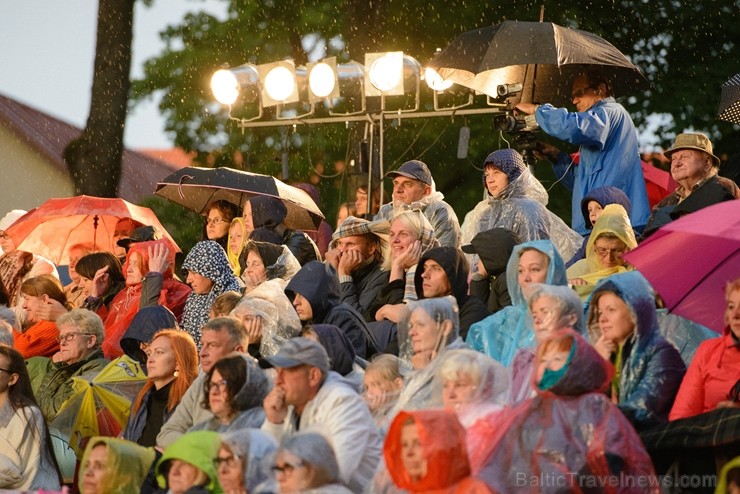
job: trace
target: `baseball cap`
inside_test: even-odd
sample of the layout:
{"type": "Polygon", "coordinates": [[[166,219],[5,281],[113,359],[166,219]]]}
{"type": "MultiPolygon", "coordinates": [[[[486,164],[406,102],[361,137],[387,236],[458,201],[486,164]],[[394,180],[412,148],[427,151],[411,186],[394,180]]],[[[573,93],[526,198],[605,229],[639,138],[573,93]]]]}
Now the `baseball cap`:
{"type": "Polygon", "coordinates": [[[425,184],[431,186],[433,182],[431,174],[426,164],[418,159],[405,162],[398,170],[389,171],[385,176],[387,178],[392,178],[398,176],[402,176],[420,181],[425,184]]]}
{"type": "Polygon", "coordinates": [[[269,367],[290,368],[302,365],[307,365],[319,368],[325,373],[330,370],[330,363],[328,355],[324,348],[320,343],[304,337],[295,337],[283,343],[276,354],[259,360],[262,367],[269,367]]]}
{"type": "Polygon", "coordinates": [[[161,232],[153,226],[145,226],[134,229],[129,237],[118,240],[117,243],[118,247],[128,248],[131,243],[158,240],[162,238],[161,232]]]}

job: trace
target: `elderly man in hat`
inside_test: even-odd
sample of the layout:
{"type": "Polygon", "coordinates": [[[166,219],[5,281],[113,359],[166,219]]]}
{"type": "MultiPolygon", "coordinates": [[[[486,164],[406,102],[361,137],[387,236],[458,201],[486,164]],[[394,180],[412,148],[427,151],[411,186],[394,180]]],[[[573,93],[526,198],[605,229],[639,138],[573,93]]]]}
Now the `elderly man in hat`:
{"type": "Polygon", "coordinates": [[[333,446],[339,465],[341,479],[353,492],[360,493],[370,484],[381,456],[381,440],[368,408],[349,382],[330,369],[329,357],[320,343],[301,337],[286,341],[276,354],[265,359],[266,365],[275,367],[277,371],[274,386],[263,402],[266,418],[261,429],[269,433],[279,441],[284,436],[299,430],[303,431],[312,429],[323,434],[333,446]]]}
{"type": "Polygon", "coordinates": [[[657,204],[653,209],[647,226],[642,237],[647,238],[660,227],[684,215],[723,201],[740,198],[740,190],[733,180],[717,175],[720,159],[714,155],[712,143],[705,135],[696,133],[683,133],[678,135],[672,147],[663,153],[671,162],[671,175],[679,185],[676,190],[657,204]]]}
{"type": "Polygon", "coordinates": [[[443,201],[444,195],[436,190],[432,176],[426,164],[418,160],[412,160],[404,163],[398,170],[387,172],[386,177],[393,179],[393,191],[392,202],[383,205],[375,217],[376,220],[381,219],[391,221],[398,212],[417,209],[422,211],[434,229],[435,235],[442,246],[459,247],[461,234],[458,218],[450,205],[443,201]]]}
{"type": "Polygon", "coordinates": [[[385,220],[369,221],[351,216],[344,220],[332,237],[330,247],[325,256],[325,262],[335,268],[339,278],[341,293],[341,301],[351,306],[369,322],[374,321],[374,315],[368,311],[380,290],[388,283],[389,271],[382,271],[383,253],[386,248],[390,224],[385,220]]]}

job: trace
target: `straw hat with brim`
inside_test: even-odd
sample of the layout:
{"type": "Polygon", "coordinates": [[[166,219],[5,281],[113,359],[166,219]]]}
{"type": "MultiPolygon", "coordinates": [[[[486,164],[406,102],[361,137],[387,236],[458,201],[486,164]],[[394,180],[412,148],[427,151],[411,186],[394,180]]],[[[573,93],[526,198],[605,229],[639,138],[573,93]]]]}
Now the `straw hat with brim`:
{"type": "Polygon", "coordinates": [[[672,147],[664,152],[664,154],[670,160],[673,153],[679,150],[686,149],[692,149],[704,152],[711,156],[714,166],[717,167],[720,165],[720,159],[713,154],[713,147],[711,142],[704,134],[688,133],[678,134],[672,147]]]}

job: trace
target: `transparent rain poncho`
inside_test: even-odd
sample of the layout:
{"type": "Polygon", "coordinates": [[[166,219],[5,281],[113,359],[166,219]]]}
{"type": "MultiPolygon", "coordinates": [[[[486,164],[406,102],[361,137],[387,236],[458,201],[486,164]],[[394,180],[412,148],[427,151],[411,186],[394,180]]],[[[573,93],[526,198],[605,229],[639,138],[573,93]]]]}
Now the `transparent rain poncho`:
{"type": "Polygon", "coordinates": [[[220,435],[222,444],[226,446],[233,455],[241,459],[244,463],[244,489],[250,493],[275,492],[277,488],[271,470],[273,457],[278,445],[272,436],[258,429],[245,429],[226,433],[220,435]]]}
{"type": "MultiPolygon", "coordinates": [[[[249,251],[257,252],[265,267],[265,272],[267,280],[277,280],[284,288],[301,267],[300,263],[286,245],[278,245],[265,242],[249,241],[239,258],[240,265],[245,265],[249,251]]],[[[248,276],[246,268],[242,268],[241,279],[244,283],[246,288],[245,292],[248,294],[260,284],[256,283],[248,276]]]]}
{"type": "MultiPolygon", "coordinates": [[[[529,171],[520,154],[513,149],[503,149],[491,153],[486,159],[484,167],[494,167],[507,175],[508,185],[495,197],[491,195],[486,187],[484,174],[483,183],[485,198],[472,210],[466,214],[462,227],[462,245],[469,244],[477,233],[495,228],[504,228],[515,232],[522,242],[541,239],[550,239],[563,259],[570,259],[580,246],[583,240],[581,236],[571,229],[556,215],[546,208],[549,198],[543,186],[529,171]]],[[[468,259],[472,266],[476,265],[476,259],[468,259]]]]}

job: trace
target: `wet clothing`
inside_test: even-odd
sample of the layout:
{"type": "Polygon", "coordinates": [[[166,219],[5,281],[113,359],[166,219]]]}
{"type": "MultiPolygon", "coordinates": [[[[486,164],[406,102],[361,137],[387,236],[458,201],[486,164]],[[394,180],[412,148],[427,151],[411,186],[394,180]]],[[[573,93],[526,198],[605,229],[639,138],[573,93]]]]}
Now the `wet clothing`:
{"type": "Polygon", "coordinates": [[[351,342],[356,354],[363,358],[375,353],[375,346],[364,319],[361,315],[350,306],[340,301],[340,288],[338,278],[332,267],[317,261],[311,261],[303,267],[286,286],[285,293],[292,302],[297,292],[311,304],[312,314],[311,321],[302,321],[304,325],[313,323],[320,324],[332,324],[339,327],[347,336],[351,342]]]}
{"type": "Polygon", "coordinates": [[[301,265],[313,260],[321,260],[321,255],[316,245],[306,233],[284,227],[283,222],[287,216],[288,212],[284,203],[277,198],[266,196],[256,196],[249,199],[252,212],[252,221],[255,229],[265,228],[277,234],[280,238],[282,244],[287,246],[301,265]],[[280,226],[285,230],[279,233],[280,226]]]}
{"type": "Polygon", "coordinates": [[[142,370],[147,370],[144,364],[147,360],[144,352],[140,347],[140,343],[150,343],[157,332],[163,329],[169,329],[178,328],[177,320],[172,312],[164,306],[159,305],[155,305],[150,307],[143,307],[137,312],[126,331],[123,335],[120,342],[121,347],[125,354],[142,365],[142,370]]]}
{"type": "Polygon", "coordinates": [[[460,247],[461,238],[461,232],[458,218],[454,210],[448,203],[444,202],[444,197],[442,193],[433,190],[433,192],[419,200],[408,205],[393,202],[382,205],[375,217],[374,220],[384,219],[390,222],[400,212],[412,210],[420,210],[428,220],[433,229],[434,235],[442,246],[460,247]]]}
{"type": "MultiPolygon", "coordinates": [[[[495,228],[478,233],[471,241],[471,244],[475,251],[477,256],[482,262],[486,272],[485,275],[475,272],[469,284],[469,291],[471,296],[475,296],[485,304],[490,312],[494,313],[506,306],[511,305],[511,298],[508,291],[507,282],[505,273],[508,261],[515,246],[521,242],[517,235],[510,230],[502,228],[495,228]]],[[[475,256],[468,256],[469,263],[475,262],[475,256]]],[[[471,271],[477,271],[477,266],[471,264],[471,271]]]]}
{"type": "Polygon", "coordinates": [[[207,421],[214,417],[213,413],[209,410],[202,406],[203,400],[208,398],[204,392],[204,384],[207,374],[200,371],[197,376],[190,385],[178,404],[162,426],[157,436],[156,442],[159,447],[166,448],[189,430],[193,425],[207,421]]]}
{"type": "MultiPolygon", "coordinates": [[[[86,464],[93,448],[100,444],[104,444],[107,450],[106,457],[109,465],[114,465],[120,468],[113,468],[108,471],[102,485],[109,488],[112,494],[140,494],[140,488],[155,460],[155,453],[153,449],[143,447],[129,441],[108,437],[93,437],[89,442],[81,461],[81,466],[86,464]]],[[[84,478],[84,466],[79,475],[80,480],[84,478]]]]}
{"type": "Polygon", "coordinates": [[[601,293],[608,291],[613,292],[627,304],[636,321],[636,325],[633,335],[627,339],[621,350],[621,366],[617,366],[618,407],[638,431],[666,422],[686,369],[685,365],[678,351],[659,334],[653,291],[646,279],[637,271],[613,275],[602,281],[595,289],[589,304],[587,323],[589,339],[593,344],[602,336],[599,328],[596,302],[601,293]]]}
{"type": "Polygon", "coordinates": [[[375,313],[370,310],[376,298],[380,292],[388,283],[390,272],[382,270],[380,261],[373,260],[366,265],[360,267],[351,273],[351,280],[342,280],[340,285],[341,291],[341,301],[351,306],[364,317],[365,321],[370,322],[375,321],[375,313]]]}
{"type": "Polygon", "coordinates": [[[203,492],[213,494],[219,494],[223,492],[217,478],[217,470],[212,460],[217,456],[221,441],[219,434],[211,431],[195,431],[181,437],[167,448],[157,463],[155,468],[157,481],[163,493],[166,492],[168,463],[172,460],[177,459],[190,463],[206,474],[207,479],[203,489],[191,492],[203,492]]]}
{"type": "Polygon", "coordinates": [[[527,302],[518,283],[518,269],[520,253],[524,249],[533,248],[547,255],[549,262],[545,284],[556,285],[566,285],[567,281],[563,261],[557,252],[553,244],[548,240],[539,240],[516,245],[508,262],[506,274],[508,290],[512,300],[512,305],[504,308],[470,327],[466,342],[475,349],[482,352],[506,366],[510,365],[518,349],[533,346],[534,342],[534,335],[531,325],[531,318],[528,314],[527,302]]]}
{"type": "Polygon", "coordinates": [[[571,166],[571,157],[565,153],[561,153],[553,167],[558,178],[563,178],[562,183],[572,191],[572,229],[581,234],[587,233],[588,227],[580,211],[581,201],[590,191],[603,186],[613,186],[625,192],[631,203],[630,223],[637,229],[641,229],[647,223],[650,211],[638,148],[637,131],[627,111],[610,96],[597,102],[585,112],[570,112],[563,108],[556,108],[549,104],[540,105],[535,112],[536,121],[545,133],[557,138],[580,146],[580,162],[571,166]]]}
{"type": "Polygon", "coordinates": [[[258,429],[253,428],[225,433],[220,435],[222,443],[228,447],[232,454],[243,459],[246,464],[243,477],[244,487],[248,493],[275,492],[277,487],[273,478],[270,460],[277,449],[277,444],[272,436],[258,429]]]}

